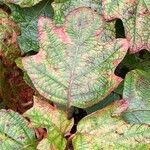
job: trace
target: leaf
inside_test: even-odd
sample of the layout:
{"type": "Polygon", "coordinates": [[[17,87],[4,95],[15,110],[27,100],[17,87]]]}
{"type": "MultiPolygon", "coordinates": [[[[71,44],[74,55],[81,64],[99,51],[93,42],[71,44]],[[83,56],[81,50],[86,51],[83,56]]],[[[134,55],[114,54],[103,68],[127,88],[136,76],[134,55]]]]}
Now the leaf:
{"type": "Polygon", "coordinates": [[[54,102],[66,105],[69,107],[72,106],[76,106],[82,108],[89,107],[105,98],[112,90],[118,86],[122,79],[114,75],[114,71],[116,67],[124,57],[128,49],[128,42],[124,39],[116,39],[110,42],[102,42],[99,38],[102,28],[104,23],[101,17],[95,12],[90,9],[86,8],[80,8],[71,12],[66,18],[64,25],[61,27],[55,27],[53,23],[50,19],[41,17],[39,20],[38,24],[40,47],[40,52],[36,55],[24,58],[23,57],[23,62],[24,68],[27,72],[33,83],[38,92],[46,98],[54,102]]]}
{"type": "Polygon", "coordinates": [[[22,7],[30,7],[35,5],[41,1],[43,0],[3,0],[3,2],[7,3],[11,3],[16,4],[22,7]]]}
{"type": "Polygon", "coordinates": [[[136,69],[130,72],[126,75],[125,81],[124,85],[123,98],[128,101],[129,105],[129,106],[126,112],[123,113],[123,115],[124,119],[130,123],[141,124],[146,124],[150,125],[150,88],[150,75],[149,77],[150,72],[136,69]]]}
{"type": "Polygon", "coordinates": [[[31,51],[37,51],[39,48],[37,28],[37,23],[39,16],[43,16],[52,17],[53,11],[52,12],[51,1],[49,0],[45,0],[32,7],[28,8],[20,8],[19,6],[15,5],[9,5],[9,6],[11,9],[12,13],[12,17],[15,22],[21,27],[21,36],[18,37],[18,43],[21,49],[22,53],[27,53],[31,51]]]}
{"type": "Polygon", "coordinates": [[[82,149],[89,150],[98,150],[102,149],[107,150],[107,149],[116,150],[127,150],[131,149],[138,150],[143,150],[141,149],[148,150],[150,147],[150,129],[148,126],[144,125],[136,125],[128,124],[125,122],[119,117],[112,117],[112,114],[115,109],[117,109],[121,102],[117,102],[107,107],[92,114],[84,118],[78,123],[77,128],[77,132],[74,137],[73,140],[73,144],[74,150],[84,150],[82,149]]]}
{"type": "Polygon", "coordinates": [[[22,70],[23,74],[23,78],[26,83],[33,89],[35,90],[34,86],[26,71],[24,69],[22,62],[22,58],[20,57],[16,59],[15,62],[18,68],[22,70]]]}
{"type": "MultiPolygon", "coordinates": [[[[101,1],[102,0],[75,0],[77,1],[71,0],[55,0],[52,4],[54,11],[54,15],[53,19],[57,27],[63,25],[65,18],[69,13],[70,12],[80,7],[86,7],[92,9],[92,10],[97,12],[98,14],[102,14],[101,1]]],[[[99,38],[104,42],[114,39],[116,35],[115,30],[115,21],[113,21],[111,22],[105,23],[104,27],[103,25],[103,31],[102,29],[101,34],[99,38]]]]}
{"type": "Polygon", "coordinates": [[[67,14],[75,9],[79,8],[80,7],[87,7],[92,8],[90,9],[97,11],[100,15],[101,13],[101,0],[75,0],[77,1],[71,0],[54,0],[54,2],[52,4],[54,11],[54,20],[57,25],[59,25],[63,24],[63,23],[65,19],[65,17],[67,14]]]}
{"type": "Polygon", "coordinates": [[[150,39],[149,41],[150,31],[149,26],[150,26],[149,22],[150,18],[150,10],[149,8],[150,4],[148,0],[118,0],[114,1],[108,0],[103,0],[102,5],[103,5],[103,9],[104,17],[108,20],[112,20],[116,18],[118,18],[122,19],[124,25],[127,38],[130,42],[130,52],[133,53],[140,51],[141,49],[145,49],[150,50],[150,39]]]}
{"type": "Polygon", "coordinates": [[[6,65],[4,66],[10,67],[11,65],[11,68],[14,64],[15,59],[19,56],[20,56],[20,51],[18,47],[18,45],[16,41],[17,35],[19,34],[19,30],[16,24],[13,22],[8,13],[1,9],[0,10],[0,23],[1,21],[0,28],[0,56],[2,60],[2,62],[6,65]]]}
{"type": "Polygon", "coordinates": [[[3,150],[23,150],[35,150],[36,148],[36,140],[35,135],[33,130],[28,128],[28,123],[22,116],[15,112],[11,110],[0,110],[0,149],[3,150]]]}
{"type": "Polygon", "coordinates": [[[66,133],[70,131],[73,125],[73,120],[67,120],[67,116],[65,112],[59,110],[49,104],[48,102],[44,101],[41,100],[36,97],[35,98],[33,107],[23,115],[31,119],[31,126],[35,127],[36,128],[46,128],[47,132],[47,137],[40,141],[37,148],[39,150],[64,150],[66,146],[67,142],[65,138],[64,138],[66,133]]]}

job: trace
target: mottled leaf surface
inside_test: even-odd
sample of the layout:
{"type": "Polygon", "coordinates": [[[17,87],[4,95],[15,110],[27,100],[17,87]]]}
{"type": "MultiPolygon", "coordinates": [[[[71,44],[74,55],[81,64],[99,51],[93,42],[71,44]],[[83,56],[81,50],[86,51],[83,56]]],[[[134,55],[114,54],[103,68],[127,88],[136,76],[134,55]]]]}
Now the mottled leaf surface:
{"type": "MultiPolygon", "coordinates": [[[[73,11],[73,10],[78,8],[81,7],[86,7],[90,9],[91,9],[99,14],[102,14],[102,8],[101,0],[75,0],[77,1],[71,0],[62,1],[60,0],[55,0],[52,4],[54,11],[54,15],[53,19],[56,25],[56,26],[60,26],[64,23],[65,19],[65,16],[69,14],[69,12],[73,11]]],[[[110,40],[114,39],[116,35],[115,30],[115,21],[111,21],[113,22],[106,23],[106,21],[104,25],[100,37],[100,39],[105,42],[110,40]]]]}
{"type": "Polygon", "coordinates": [[[73,0],[54,0],[54,2],[52,4],[54,11],[54,19],[56,24],[58,25],[63,23],[65,19],[65,16],[70,12],[75,9],[79,8],[80,7],[87,7],[93,9],[91,10],[97,11],[100,15],[101,13],[101,0],[75,0],[77,1],[73,0]]]}
{"type": "Polygon", "coordinates": [[[9,5],[9,6],[11,9],[12,13],[12,17],[15,22],[20,26],[21,30],[21,34],[18,38],[18,43],[21,49],[22,53],[26,53],[32,51],[38,51],[39,47],[38,38],[37,24],[39,16],[43,16],[52,17],[53,11],[52,12],[51,1],[49,0],[43,0],[43,1],[36,5],[32,7],[28,8],[22,8],[16,5],[9,5]]]}
{"type": "Polygon", "coordinates": [[[131,123],[146,124],[150,124],[150,86],[150,72],[148,72],[141,70],[134,70],[130,72],[126,76],[124,84],[123,98],[128,101],[129,105],[128,109],[127,110],[123,115],[124,119],[129,122],[131,123]]]}
{"type": "Polygon", "coordinates": [[[3,150],[35,150],[36,148],[36,140],[35,135],[32,129],[28,128],[28,123],[22,116],[15,112],[11,110],[0,110],[0,149],[3,150]]]}
{"type": "Polygon", "coordinates": [[[66,18],[64,25],[60,27],[56,27],[50,19],[41,17],[39,20],[38,24],[40,47],[40,52],[36,55],[24,58],[23,59],[23,63],[24,67],[31,79],[35,87],[39,92],[42,95],[48,99],[55,102],[69,106],[85,107],[91,106],[100,101],[108,95],[112,90],[118,86],[122,79],[118,77],[113,73],[116,67],[124,57],[128,49],[128,42],[124,39],[116,39],[110,42],[102,42],[99,37],[104,23],[102,18],[95,12],[90,9],[86,8],[80,8],[71,12],[66,18]]]}
{"type": "Polygon", "coordinates": [[[44,100],[39,100],[41,99],[35,97],[33,107],[23,115],[29,118],[31,122],[31,126],[37,128],[45,128],[47,131],[47,137],[46,137],[41,141],[39,143],[37,147],[38,150],[64,150],[66,146],[67,142],[65,138],[65,134],[67,134],[71,129],[73,125],[73,120],[69,120],[67,119],[67,115],[65,112],[61,111],[56,108],[52,106],[47,102],[42,101],[44,100]]]}
{"type": "Polygon", "coordinates": [[[41,1],[42,0],[1,0],[6,3],[11,3],[16,4],[22,7],[30,7],[35,5],[41,1]]]}
{"type": "Polygon", "coordinates": [[[150,27],[149,29],[150,23],[150,2],[147,0],[118,0],[114,1],[110,0],[103,0],[103,9],[104,17],[109,20],[114,20],[112,19],[118,18],[122,19],[125,29],[126,35],[128,39],[130,42],[130,52],[133,53],[137,52],[142,49],[146,49],[149,50],[150,48],[150,27]]]}
{"type": "Polygon", "coordinates": [[[113,111],[119,107],[121,107],[119,102],[114,104],[113,104],[106,108],[98,111],[82,119],[77,126],[77,132],[74,137],[73,140],[73,145],[75,150],[98,150],[103,149],[108,150],[106,149],[113,150],[143,150],[141,149],[148,150],[150,147],[150,129],[148,126],[144,125],[136,125],[128,124],[118,117],[114,117],[113,115],[113,111]]]}

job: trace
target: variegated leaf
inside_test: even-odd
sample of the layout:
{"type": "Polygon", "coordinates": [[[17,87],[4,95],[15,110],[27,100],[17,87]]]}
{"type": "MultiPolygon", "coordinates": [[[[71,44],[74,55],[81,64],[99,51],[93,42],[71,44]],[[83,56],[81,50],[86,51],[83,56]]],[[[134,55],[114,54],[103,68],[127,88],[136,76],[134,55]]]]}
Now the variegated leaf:
{"type": "Polygon", "coordinates": [[[69,133],[73,125],[73,118],[72,120],[68,120],[67,118],[67,114],[65,112],[61,111],[56,108],[52,106],[47,102],[45,102],[36,97],[35,98],[33,107],[26,112],[25,111],[24,116],[29,118],[31,122],[31,126],[35,128],[46,128],[47,132],[47,137],[46,137],[41,141],[39,143],[37,147],[38,150],[64,150],[67,144],[67,140],[65,138],[65,134],[69,133]]]}
{"type": "Polygon", "coordinates": [[[150,127],[149,127],[145,125],[136,125],[128,124],[125,122],[119,117],[113,117],[113,111],[119,107],[121,107],[119,102],[117,104],[117,102],[107,107],[92,114],[82,119],[77,126],[77,132],[74,137],[73,140],[73,144],[74,150],[98,150],[102,149],[107,150],[146,150],[150,149],[150,127]]]}
{"type": "Polygon", "coordinates": [[[11,3],[16,4],[22,7],[30,7],[35,5],[41,1],[43,0],[1,0],[6,3],[11,3]]]}
{"type": "Polygon", "coordinates": [[[15,112],[11,110],[0,110],[0,149],[3,150],[35,150],[37,145],[35,135],[33,130],[28,127],[28,123],[22,116],[15,112]]]}
{"type": "Polygon", "coordinates": [[[65,16],[70,12],[75,9],[79,8],[80,7],[86,7],[90,8],[95,11],[97,11],[100,15],[101,13],[101,0],[75,0],[77,1],[73,0],[54,0],[54,2],[52,4],[54,11],[54,20],[57,25],[59,25],[63,23],[65,19],[65,16]]]}
{"type": "Polygon", "coordinates": [[[145,49],[150,50],[150,27],[149,29],[150,23],[150,4],[149,0],[114,0],[116,1],[110,0],[103,0],[102,3],[103,7],[103,11],[104,15],[107,20],[112,20],[116,18],[118,18],[122,19],[124,25],[127,38],[130,42],[130,52],[133,53],[140,51],[141,49],[145,49]]]}
{"type": "Polygon", "coordinates": [[[36,55],[24,58],[23,59],[23,63],[24,67],[31,79],[35,87],[39,92],[42,95],[48,99],[57,103],[63,104],[69,106],[75,106],[83,108],[86,107],[91,106],[105,98],[108,94],[116,88],[122,79],[115,75],[114,72],[116,67],[124,57],[128,49],[128,43],[126,39],[115,39],[110,42],[102,42],[99,37],[102,33],[104,22],[102,18],[95,12],[90,9],[86,8],[80,8],[73,11],[67,15],[64,25],[60,27],[56,27],[52,21],[47,18],[40,18],[38,24],[40,47],[40,52],[36,55]]]}
{"type": "Polygon", "coordinates": [[[123,113],[123,116],[125,120],[131,123],[140,124],[146,124],[150,125],[150,72],[148,71],[138,70],[134,70],[130,72],[126,75],[126,76],[124,84],[123,98],[128,101],[129,105],[129,106],[126,112],[123,113]]]}
{"type": "MultiPolygon", "coordinates": [[[[89,8],[93,10],[99,14],[103,13],[102,12],[101,4],[101,0],[75,0],[77,1],[71,0],[63,0],[65,1],[59,0],[55,0],[52,4],[54,11],[54,15],[53,19],[56,25],[56,26],[60,26],[64,23],[65,17],[65,16],[69,14],[69,12],[73,11],[73,10],[78,8],[81,7],[85,7],[89,8]]],[[[106,23],[104,24],[103,29],[100,36],[100,39],[105,42],[108,41],[112,40],[114,39],[116,35],[115,30],[115,21],[111,21],[113,22],[106,23]]]]}

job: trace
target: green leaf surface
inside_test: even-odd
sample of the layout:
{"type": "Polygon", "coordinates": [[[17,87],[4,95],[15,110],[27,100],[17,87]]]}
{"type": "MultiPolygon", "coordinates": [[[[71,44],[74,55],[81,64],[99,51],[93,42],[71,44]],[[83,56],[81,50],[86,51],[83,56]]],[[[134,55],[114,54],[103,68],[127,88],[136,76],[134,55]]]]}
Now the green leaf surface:
{"type": "MultiPolygon", "coordinates": [[[[75,0],[77,1],[71,0],[55,0],[52,4],[54,11],[54,15],[53,19],[57,27],[58,26],[64,25],[63,24],[65,20],[65,15],[66,17],[69,13],[70,12],[80,7],[86,7],[91,9],[99,14],[102,14],[102,7],[101,0],[75,0]]],[[[100,36],[100,39],[104,42],[114,39],[116,35],[115,30],[115,21],[113,21],[104,24],[103,29],[100,36]]]]}
{"type": "Polygon", "coordinates": [[[118,18],[122,19],[124,26],[126,34],[127,39],[130,41],[130,52],[133,53],[137,52],[142,49],[145,49],[150,50],[150,27],[149,29],[150,23],[150,4],[149,0],[114,0],[116,1],[108,0],[103,0],[102,5],[103,5],[103,9],[104,17],[108,20],[112,20],[116,18],[118,18]]]}
{"type": "Polygon", "coordinates": [[[126,39],[115,39],[110,42],[103,42],[99,37],[101,33],[104,22],[102,18],[95,12],[90,9],[86,8],[80,8],[73,11],[66,17],[64,25],[60,27],[56,27],[51,19],[40,17],[38,24],[40,47],[40,52],[37,54],[29,57],[23,58],[23,63],[24,67],[32,81],[35,87],[39,92],[42,95],[46,98],[57,103],[63,104],[69,106],[75,106],[83,108],[91,106],[96,103],[102,100],[118,86],[122,79],[115,75],[114,72],[116,67],[124,57],[128,49],[128,43],[126,39]]]}
{"type": "Polygon", "coordinates": [[[32,129],[28,128],[28,123],[22,116],[15,112],[11,110],[0,110],[0,149],[3,150],[36,150],[36,140],[35,135],[32,129]]]}
{"type": "Polygon", "coordinates": [[[47,102],[45,102],[36,97],[35,96],[34,103],[34,104],[32,108],[26,112],[25,112],[24,116],[29,118],[31,122],[31,126],[37,128],[45,128],[47,131],[47,137],[40,141],[37,147],[38,150],[64,150],[66,146],[67,142],[65,138],[65,134],[69,133],[73,125],[73,120],[69,120],[67,119],[67,115],[65,112],[61,111],[56,108],[52,106],[47,102]]]}
{"type": "Polygon", "coordinates": [[[39,47],[38,38],[37,24],[39,16],[43,16],[52,17],[53,13],[53,11],[51,5],[51,1],[49,0],[43,0],[43,1],[36,5],[32,7],[28,8],[22,8],[16,5],[9,5],[9,6],[11,9],[12,13],[12,17],[15,22],[20,26],[21,30],[21,36],[18,37],[18,43],[21,49],[22,53],[26,53],[32,51],[38,51],[39,47]]]}
{"type": "Polygon", "coordinates": [[[65,16],[70,12],[75,9],[79,8],[80,7],[86,7],[90,8],[95,11],[97,11],[100,15],[101,13],[101,0],[75,0],[77,1],[73,0],[54,0],[54,2],[52,4],[54,11],[54,20],[57,25],[63,24],[64,20],[65,20],[65,16]]]}
{"type": "Polygon", "coordinates": [[[22,70],[23,74],[23,78],[26,83],[33,89],[35,90],[35,88],[31,80],[23,66],[22,62],[22,58],[20,57],[16,59],[15,62],[18,68],[22,70]]]}
{"type": "Polygon", "coordinates": [[[19,5],[21,7],[30,7],[35,5],[41,1],[43,0],[3,0],[3,2],[7,3],[11,3],[19,5]]]}
{"type": "Polygon", "coordinates": [[[120,102],[117,103],[117,102],[104,109],[98,111],[84,118],[78,123],[77,128],[77,132],[74,137],[73,140],[73,144],[74,150],[98,150],[102,149],[107,150],[149,150],[150,146],[150,129],[148,126],[144,125],[136,125],[128,124],[125,122],[119,117],[113,117],[113,111],[122,105],[120,102]]]}
{"type": "Polygon", "coordinates": [[[130,72],[126,75],[126,76],[124,84],[123,99],[127,100],[129,104],[127,111],[123,113],[123,116],[125,120],[131,123],[140,124],[146,124],[150,125],[150,88],[150,72],[141,70],[134,70],[130,72]]]}

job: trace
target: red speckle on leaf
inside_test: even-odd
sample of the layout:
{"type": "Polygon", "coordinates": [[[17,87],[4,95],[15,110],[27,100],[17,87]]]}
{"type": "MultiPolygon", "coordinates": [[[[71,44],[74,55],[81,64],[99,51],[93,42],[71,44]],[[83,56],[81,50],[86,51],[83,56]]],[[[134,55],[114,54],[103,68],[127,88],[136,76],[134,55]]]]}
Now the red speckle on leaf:
{"type": "Polygon", "coordinates": [[[60,28],[57,27],[53,29],[54,33],[56,33],[56,35],[57,35],[59,39],[61,39],[63,43],[67,44],[71,44],[71,40],[66,33],[65,34],[64,28],[58,27],[60,28]]]}
{"type": "Polygon", "coordinates": [[[116,66],[120,63],[120,59],[115,59],[117,60],[113,60],[112,63],[115,67],[116,66]]]}
{"type": "Polygon", "coordinates": [[[97,31],[95,34],[95,36],[100,36],[101,32],[102,31],[97,31]]]}
{"type": "Polygon", "coordinates": [[[42,139],[47,137],[47,131],[45,129],[41,128],[37,128],[36,130],[35,128],[35,132],[38,140],[42,140],[42,139]]]}
{"type": "Polygon", "coordinates": [[[134,3],[136,1],[134,0],[125,0],[126,3],[134,3]]]}
{"type": "Polygon", "coordinates": [[[128,109],[129,103],[127,100],[124,99],[120,100],[118,103],[117,101],[118,107],[113,113],[112,116],[120,116],[120,114],[128,109]]]}
{"type": "Polygon", "coordinates": [[[61,42],[64,42],[66,44],[71,44],[71,40],[66,33],[65,34],[64,28],[60,27],[55,27],[55,26],[51,20],[45,17],[40,17],[38,23],[39,39],[42,46],[43,41],[45,41],[46,36],[46,32],[44,31],[43,33],[44,25],[46,30],[47,27],[54,32],[56,36],[59,36],[57,37],[63,41],[61,42]]]}

